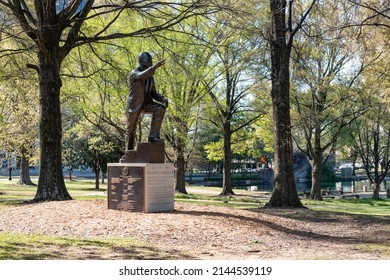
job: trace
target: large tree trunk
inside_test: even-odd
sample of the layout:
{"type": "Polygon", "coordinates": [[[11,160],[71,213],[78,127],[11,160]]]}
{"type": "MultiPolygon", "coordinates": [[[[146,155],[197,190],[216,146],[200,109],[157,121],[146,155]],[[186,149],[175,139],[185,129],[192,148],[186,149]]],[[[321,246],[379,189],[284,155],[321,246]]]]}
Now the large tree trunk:
{"type": "Polygon", "coordinates": [[[225,123],[224,134],[224,150],[223,171],[223,189],[220,195],[222,196],[224,195],[229,196],[227,195],[232,195],[236,194],[234,193],[232,188],[231,171],[231,134],[230,123],[226,124],[225,123]]]}
{"type": "Polygon", "coordinates": [[[46,34],[46,52],[39,51],[39,69],[40,91],[40,146],[41,150],[40,155],[40,172],[37,192],[33,200],[34,201],[68,200],[72,199],[67,190],[64,181],[62,162],[62,126],[60,102],[60,90],[61,86],[60,71],[60,63],[58,57],[58,48],[54,45],[60,41],[50,37],[55,37],[54,32],[47,32],[51,34],[46,34]]]}
{"type": "Polygon", "coordinates": [[[291,131],[290,102],[290,85],[289,64],[291,47],[286,42],[285,1],[270,0],[271,10],[271,36],[270,40],[271,50],[272,78],[272,87],[271,92],[273,108],[274,134],[274,145],[275,149],[274,158],[274,186],[272,195],[265,207],[303,207],[299,199],[296,189],[293,168],[293,147],[291,131]]]}
{"type": "Polygon", "coordinates": [[[34,185],[34,184],[31,180],[29,172],[29,164],[28,160],[25,155],[26,154],[22,152],[21,162],[20,173],[19,182],[18,180],[17,184],[24,185],[34,185]]]}

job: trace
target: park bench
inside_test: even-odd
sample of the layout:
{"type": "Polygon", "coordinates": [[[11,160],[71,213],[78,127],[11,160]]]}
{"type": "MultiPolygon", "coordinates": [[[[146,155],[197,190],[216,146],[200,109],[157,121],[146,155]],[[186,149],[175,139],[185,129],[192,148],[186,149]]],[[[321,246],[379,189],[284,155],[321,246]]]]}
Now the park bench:
{"type": "Polygon", "coordinates": [[[322,196],[330,196],[343,195],[343,191],[341,190],[331,190],[327,189],[329,190],[322,190],[322,196]]]}
{"type": "MultiPolygon", "coordinates": [[[[340,191],[330,191],[332,192],[326,191],[321,191],[321,194],[322,198],[333,198],[337,197],[335,196],[340,194],[340,191]]],[[[311,192],[307,191],[303,193],[304,198],[309,198],[310,194],[310,193],[311,192]]]]}
{"type": "Polygon", "coordinates": [[[353,197],[357,199],[359,199],[360,196],[357,194],[346,194],[342,195],[338,198],[343,198],[341,199],[348,198],[353,198],[353,197]]]}
{"type": "Polygon", "coordinates": [[[346,198],[350,198],[355,197],[353,198],[359,199],[359,195],[357,194],[348,193],[348,194],[345,193],[341,190],[326,190],[322,191],[322,197],[335,198],[342,199],[346,198]]]}
{"type": "MultiPolygon", "coordinates": [[[[359,194],[354,194],[350,193],[346,194],[342,191],[340,190],[322,190],[321,194],[323,198],[335,198],[339,199],[350,198],[355,197],[353,198],[359,199],[359,194]]],[[[310,196],[310,192],[308,191],[303,192],[304,198],[308,198],[310,196]]]]}

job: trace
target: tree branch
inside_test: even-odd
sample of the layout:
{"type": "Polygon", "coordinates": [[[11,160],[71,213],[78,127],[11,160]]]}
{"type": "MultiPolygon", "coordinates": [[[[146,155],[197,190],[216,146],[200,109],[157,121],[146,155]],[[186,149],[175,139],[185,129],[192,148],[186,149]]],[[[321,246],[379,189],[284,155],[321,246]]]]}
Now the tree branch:
{"type": "MultiPolygon", "coordinates": [[[[293,29],[292,30],[288,39],[287,46],[291,47],[292,45],[295,34],[301,29],[304,22],[313,8],[317,1],[318,0],[312,0],[312,1],[309,7],[301,18],[296,27],[293,29]]],[[[292,5],[292,1],[290,1],[291,3],[292,5]]]]}
{"type": "Polygon", "coordinates": [[[40,71],[38,65],[34,64],[26,64],[26,67],[32,69],[36,70],[39,75],[40,71]]]}

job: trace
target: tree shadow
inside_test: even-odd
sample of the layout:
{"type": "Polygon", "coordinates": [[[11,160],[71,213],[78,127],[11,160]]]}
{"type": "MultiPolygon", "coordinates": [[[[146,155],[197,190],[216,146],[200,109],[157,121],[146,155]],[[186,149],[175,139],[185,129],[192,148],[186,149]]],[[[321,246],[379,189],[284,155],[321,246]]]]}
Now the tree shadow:
{"type": "Polygon", "coordinates": [[[105,192],[108,190],[105,188],[100,188],[98,189],[90,187],[91,188],[81,188],[78,190],[83,191],[92,191],[101,192],[105,192]]]}
{"type": "MultiPolygon", "coordinates": [[[[213,211],[183,211],[181,210],[173,212],[177,215],[203,216],[210,217],[219,217],[225,219],[232,219],[238,222],[251,223],[257,224],[259,227],[265,227],[288,235],[292,238],[301,238],[309,240],[333,242],[347,244],[359,244],[364,243],[383,244],[379,241],[368,238],[363,238],[360,236],[339,236],[326,233],[316,232],[312,230],[296,228],[286,226],[259,218],[251,217],[243,215],[225,213],[213,211]]],[[[275,217],[295,219],[302,222],[317,223],[325,222],[330,223],[339,223],[341,228],[343,225],[343,219],[340,219],[343,215],[349,219],[354,218],[357,222],[366,221],[368,226],[371,224],[388,225],[390,224],[390,217],[386,217],[385,219],[374,219],[370,221],[368,217],[362,220],[358,217],[360,215],[342,214],[335,212],[319,211],[315,211],[308,209],[282,209],[272,210],[261,208],[257,209],[246,209],[243,211],[253,212],[275,217]],[[292,213],[307,213],[303,215],[292,215],[292,213]]],[[[381,232],[383,236],[386,232],[381,232]]],[[[315,229],[315,224],[313,228],[315,229]]]]}

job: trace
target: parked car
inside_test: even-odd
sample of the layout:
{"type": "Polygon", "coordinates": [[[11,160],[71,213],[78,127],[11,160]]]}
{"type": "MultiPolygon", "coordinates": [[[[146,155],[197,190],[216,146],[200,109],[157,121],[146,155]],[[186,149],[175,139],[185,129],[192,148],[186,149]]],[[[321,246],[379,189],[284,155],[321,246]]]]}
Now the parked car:
{"type": "Polygon", "coordinates": [[[338,169],[349,168],[353,168],[353,164],[351,163],[348,163],[340,165],[338,169]]]}

